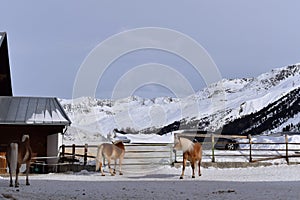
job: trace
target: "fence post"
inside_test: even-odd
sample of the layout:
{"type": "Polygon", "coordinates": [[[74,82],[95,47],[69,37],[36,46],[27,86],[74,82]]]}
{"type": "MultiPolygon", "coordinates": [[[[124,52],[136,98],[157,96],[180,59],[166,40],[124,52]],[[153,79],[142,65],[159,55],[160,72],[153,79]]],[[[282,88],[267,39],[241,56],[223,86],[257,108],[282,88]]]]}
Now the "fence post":
{"type": "Polygon", "coordinates": [[[85,144],[84,149],[84,166],[86,166],[87,162],[87,156],[88,148],[88,144],[85,144]]]}
{"type": "Polygon", "coordinates": [[[60,147],[62,147],[61,157],[64,158],[65,156],[65,145],[64,144],[60,147]]]}
{"type": "Polygon", "coordinates": [[[249,143],[249,151],[250,149],[249,156],[249,162],[250,162],[254,161],[252,159],[252,139],[251,134],[248,135],[249,143]]]}
{"type": "Polygon", "coordinates": [[[289,163],[289,161],[288,150],[289,152],[288,147],[288,136],[289,135],[285,134],[285,138],[286,150],[286,159],[288,165],[289,163]]]}
{"type": "Polygon", "coordinates": [[[74,143],[72,146],[72,163],[74,163],[76,151],[76,147],[74,143]]]}
{"type": "MultiPolygon", "coordinates": [[[[177,151],[173,149],[171,151],[175,152],[174,153],[174,158],[175,156],[174,163],[177,163],[177,151]]],[[[174,144],[175,146],[176,133],[174,133],[174,144]]]]}
{"type": "Polygon", "coordinates": [[[170,164],[173,165],[173,161],[172,156],[173,158],[173,152],[172,154],[173,150],[172,145],[173,147],[172,143],[169,144],[170,150],[170,164]]]}
{"type": "Polygon", "coordinates": [[[215,149],[214,148],[215,144],[214,140],[215,142],[214,134],[211,134],[211,138],[212,150],[212,162],[215,162],[215,150],[214,152],[215,149]]]}

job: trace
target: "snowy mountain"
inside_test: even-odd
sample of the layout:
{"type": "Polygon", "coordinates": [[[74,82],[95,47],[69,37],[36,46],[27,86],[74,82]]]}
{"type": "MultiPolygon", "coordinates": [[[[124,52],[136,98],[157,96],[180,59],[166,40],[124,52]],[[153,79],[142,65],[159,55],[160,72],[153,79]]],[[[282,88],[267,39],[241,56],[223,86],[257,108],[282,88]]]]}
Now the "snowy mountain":
{"type": "Polygon", "coordinates": [[[123,99],[115,100],[104,100],[87,97],[71,100],[61,100],[61,104],[71,119],[73,125],[67,130],[66,137],[69,141],[81,138],[92,141],[100,138],[105,139],[108,134],[112,134],[113,129],[117,128],[128,133],[154,133],[163,134],[173,130],[189,128],[198,128],[211,131],[221,130],[225,134],[257,134],[283,131],[298,131],[300,124],[300,105],[299,95],[300,87],[300,64],[278,68],[254,78],[232,79],[224,79],[216,83],[210,85],[206,88],[192,95],[182,99],[166,97],[162,97],[153,99],[146,99],[134,96],[123,99]]]}

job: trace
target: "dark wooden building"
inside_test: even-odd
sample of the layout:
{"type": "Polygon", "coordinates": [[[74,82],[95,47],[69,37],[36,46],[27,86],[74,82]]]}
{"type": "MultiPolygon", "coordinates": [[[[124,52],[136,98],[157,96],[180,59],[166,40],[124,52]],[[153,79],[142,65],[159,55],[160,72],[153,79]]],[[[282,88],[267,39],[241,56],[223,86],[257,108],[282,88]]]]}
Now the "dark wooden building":
{"type": "MultiPolygon", "coordinates": [[[[61,106],[57,98],[41,97],[24,97],[2,96],[0,99],[0,130],[1,138],[0,142],[2,147],[5,147],[8,142],[15,140],[20,140],[23,134],[29,134],[30,136],[31,144],[33,152],[38,153],[38,156],[47,156],[51,150],[48,146],[50,141],[48,136],[61,133],[62,135],[68,126],[69,126],[71,122],[61,106]]],[[[52,148],[57,149],[57,146],[52,148]]]]}
{"type": "Polygon", "coordinates": [[[56,97],[21,97],[13,96],[12,89],[9,61],[7,39],[6,33],[0,33],[0,152],[5,152],[7,144],[13,140],[20,140],[23,134],[29,134],[33,152],[37,153],[37,156],[52,156],[57,154],[59,142],[59,139],[71,122],[56,97]]]}
{"type": "Polygon", "coordinates": [[[2,32],[0,32],[0,96],[12,96],[12,89],[10,71],[9,61],[8,50],[8,46],[6,33],[2,32]]]}

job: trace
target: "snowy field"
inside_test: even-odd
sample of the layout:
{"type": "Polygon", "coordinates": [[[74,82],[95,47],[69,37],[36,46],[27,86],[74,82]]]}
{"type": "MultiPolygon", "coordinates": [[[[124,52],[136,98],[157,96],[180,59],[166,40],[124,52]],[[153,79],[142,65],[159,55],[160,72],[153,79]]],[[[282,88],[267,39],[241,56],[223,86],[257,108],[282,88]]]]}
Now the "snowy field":
{"type": "MultiPolygon", "coordinates": [[[[20,188],[12,188],[8,187],[9,180],[7,176],[0,177],[0,199],[72,199],[176,199],[263,199],[300,199],[300,165],[286,165],[284,159],[275,160],[278,165],[266,167],[230,168],[223,169],[210,167],[211,168],[202,168],[202,176],[192,179],[190,166],[186,170],[184,180],[178,180],[182,169],[168,166],[148,166],[142,170],[136,168],[133,170],[128,168],[128,166],[123,166],[124,175],[109,176],[105,167],[107,176],[103,177],[99,173],[84,171],[76,173],[71,172],[67,173],[37,174],[30,175],[30,186],[25,186],[25,176],[20,177],[20,188]]],[[[126,135],[134,142],[150,141],[155,142],[172,143],[173,135],[156,136],[152,135],[126,135]]],[[[284,136],[258,136],[253,138],[253,142],[284,142],[284,136]]],[[[289,142],[299,142],[300,138],[298,135],[292,135],[288,137],[289,142]]],[[[263,146],[264,150],[268,148],[273,149],[275,146],[263,146]]],[[[222,157],[217,160],[225,162],[227,161],[222,157]]],[[[233,160],[230,161],[242,161],[237,158],[233,160]]],[[[238,150],[231,153],[241,153],[238,150]]]]}
{"type": "Polygon", "coordinates": [[[0,177],[0,199],[85,199],[300,199],[300,165],[279,165],[279,166],[248,168],[227,169],[207,168],[202,168],[202,176],[191,180],[191,172],[190,167],[186,169],[184,180],[179,180],[179,176],[181,169],[172,168],[167,166],[157,168],[147,172],[126,173],[122,176],[118,175],[114,176],[107,175],[103,178],[99,173],[83,171],[77,173],[30,175],[31,186],[25,186],[25,176],[20,177],[20,188],[12,188],[8,187],[8,177],[0,177]]]}

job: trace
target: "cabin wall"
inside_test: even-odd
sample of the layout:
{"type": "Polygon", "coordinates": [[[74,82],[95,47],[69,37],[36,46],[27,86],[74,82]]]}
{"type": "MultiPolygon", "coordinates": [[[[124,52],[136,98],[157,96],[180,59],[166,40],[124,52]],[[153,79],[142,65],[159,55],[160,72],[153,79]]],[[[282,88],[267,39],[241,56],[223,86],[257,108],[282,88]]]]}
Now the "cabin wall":
{"type": "MultiPolygon", "coordinates": [[[[47,138],[47,156],[50,157],[56,157],[58,154],[60,149],[59,148],[62,144],[62,135],[61,133],[57,133],[57,134],[48,135],[47,138]]],[[[48,160],[47,158],[47,163],[50,164],[54,164],[58,162],[58,158],[49,158],[48,160]]]]}

